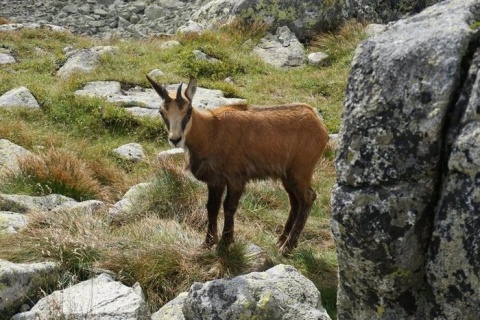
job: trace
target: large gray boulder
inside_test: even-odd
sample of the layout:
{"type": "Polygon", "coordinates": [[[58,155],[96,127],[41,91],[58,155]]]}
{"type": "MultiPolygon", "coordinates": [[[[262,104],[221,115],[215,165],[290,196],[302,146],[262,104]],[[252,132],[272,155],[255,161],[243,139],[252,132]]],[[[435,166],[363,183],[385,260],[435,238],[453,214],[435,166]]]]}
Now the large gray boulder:
{"type": "Polygon", "coordinates": [[[330,318],[321,304],[320,295],[314,284],[300,273],[293,267],[286,265],[278,265],[264,272],[255,272],[230,279],[220,279],[202,283],[193,284],[183,302],[183,312],[185,319],[191,320],[196,319],[253,319],[251,318],[277,320],[297,320],[308,319],[329,320],[330,318]]]}
{"type": "Polygon", "coordinates": [[[455,106],[453,119],[447,136],[448,167],[445,171],[446,175],[437,206],[427,261],[427,277],[433,293],[434,299],[430,315],[441,318],[450,319],[475,319],[480,316],[480,185],[479,181],[480,171],[480,51],[477,49],[461,94],[455,106]]]}
{"type": "Polygon", "coordinates": [[[339,266],[338,319],[476,319],[480,311],[479,261],[480,257],[479,211],[478,154],[479,143],[476,108],[478,89],[475,83],[459,100],[459,93],[477,44],[478,32],[471,27],[480,17],[480,3],[476,0],[456,0],[440,2],[417,15],[390,25],[384,32],[363,42],[356,51],[349,78],[344,106],[344,114],[338,142],[336,163],[337,181],[333,194],[332,228],[337,247],[339,266]]]}
{"type": "Polygon", "coordinates": [[[367,0],[350,0],[350,1],[341,1],[342,8],[342,12],[350,18],[356,18],[362,21],[366,21],[380,23],[385,23],[397,20],[406,16],[418,13],[425,8],[441,1],[442,0],[403,0],[389,1],[367,0]]]}
{"type": "Polygon", "coordinates": [[[0,260],[0,319],[6,319],[18,312],[22,305],[38,301],[42,294],[42,290],[47,290],[56,285],[58,278],[58,269],[56,264],[52,262],[48,262],[27,264],[17,264],[4,260],[0,260]]]}
{"type": "Polygon", "coordinates": [[[61,319],[99,319],[112,320],[116,319],[133,320],[150,320],[150,314],[147,305],[142,296],[133,288],[128,287],[119,282],[115,281],[112,277],[106,274],[103,274],[95,278],[88,280],[62,290],[54,292],[50,295],[41,299],[30,311],[15,315],[11,320],[61,319]]]}

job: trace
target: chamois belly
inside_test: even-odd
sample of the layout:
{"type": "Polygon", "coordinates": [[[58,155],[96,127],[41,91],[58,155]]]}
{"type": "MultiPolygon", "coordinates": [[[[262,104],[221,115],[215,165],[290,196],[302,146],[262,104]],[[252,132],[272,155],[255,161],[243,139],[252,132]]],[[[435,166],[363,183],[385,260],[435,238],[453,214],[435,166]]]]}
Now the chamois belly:
{"type": "Polygon", "coordinates": [[[247,182],[251,180],[261,180],[269,178],[277,179],[285,176],[287,168],[285,161],[278,161],[281,159],[259,159],[258,157],[246,155],[241,162],[235,157],[222,158],[218,157],[210,157],[202,159],[190,156],[189,168],[195,178],[206,183],[219,184],[226,184],[233,180],[247,182]]]}

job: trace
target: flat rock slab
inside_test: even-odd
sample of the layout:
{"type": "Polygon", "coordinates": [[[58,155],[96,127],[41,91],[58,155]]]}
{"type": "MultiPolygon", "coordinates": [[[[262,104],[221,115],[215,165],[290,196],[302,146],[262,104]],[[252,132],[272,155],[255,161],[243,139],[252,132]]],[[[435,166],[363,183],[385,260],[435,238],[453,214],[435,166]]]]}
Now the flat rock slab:
{"type": "Polygon", "coordinates": [[[72,206],[78,204],[78,202],[71,198],[61,195],[56,194],[52,194],[45,196],[12,195],[8,194],[0,194],[0,211],[9,211],[19,213],[26,213],[30,211],[50,211],[61,206],[64,208],[67,206],[72,206]]]}
{"type": "Polygon", "coordinates": [[[3,53],[0,52],[0,64],[7,64],[16,63],[16,61],[14,57],[11,54],[3,53]]]}
{"type": "MultiPolygon", "coordinates": [[[[128,90],[122,90],[120,83],[115,81],[97,81],[87,83],[83,89],[75,91],[75,96],[96,97],[105,99],[109,102],[114,103],[122,107],[136,115],[143,116],[154,116],[159,117],[158,110],[160,106],[161,99],[153,89],[147,89],[140,87],[135,87],[128,90]]],[[[223,92],[219,90],[214,90],[198,87],[192,103],[194,107],[205,109],[213,109],[223,105],[247,103],[245,99],[229,98],[225,98],[223,92]]],[[[172,84],[167,86],[167,90],[173,91],[177,89],[180,84],[172,84]]]]}
{"type": "Polygon", "coordinates": [[[21,87],[15,88],[8,91],[1,96],[0,97],[0,108],[13,108],[17,107],[30,108],[38,108],[40,107],[36,99],[26,87],[22,86],[21,87]]]}
{"type": "Polygon", "coordinates": [[[6,24],[0,25],[0,31],[12,31],[24,29],[38,29],[49,30],[59,32],[70,32],[66,28],[59,26],[50,24],[30,23],[14,23],[10,24],[6,24]]]}
{"type": "Polygon", "coordinates": [[[137,143],[131,143],[120,146],[112,151],[117,154],[120,158],[130,161],[137,162],[142,160],[146,157],[145,156],[143,149],[141,145],[137,143]]]}
{"type": "Polygon", "coordinates": [[[114,280],[112,277],[106,274],[103,274],[95,278],[85,281],[60,291],[55,291],[50,295],[41,299],[30,311],[15,315],[11,320],[24,320],[45,319],[58,318],[60,309],[60,316],[67,319],[84,319],[84,317],[91,319],[97,319],[112,320],[116,319],[131,320],[150,320],[150,314],[146,303],[141,296],[134,289],[114,280]]]}
{"type": "Polygon", "coordinates": [[[18,213],[6,211],[0,211],[0,233],[7,233],[11,234],[15,233],[24,228],[27,226],[27,220],[25,216],[25,215],[18,213]]]}

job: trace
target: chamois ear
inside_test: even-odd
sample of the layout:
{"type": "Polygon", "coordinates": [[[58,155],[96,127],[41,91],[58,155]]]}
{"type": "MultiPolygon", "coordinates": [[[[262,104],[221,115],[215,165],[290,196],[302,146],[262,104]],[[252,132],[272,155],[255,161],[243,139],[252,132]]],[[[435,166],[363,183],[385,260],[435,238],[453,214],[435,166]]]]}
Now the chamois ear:
{"type": "Polygon", "coordinates": [[[168,94],[165,88],[157,83],[151,78],[147,75],[146,76],[147,80],[149,81],[154,89],[159,95],[163,100],[168,100],[169,98],[168,94]]]}
{"type": "Polygon", "coordinates": [[[192,101],[196,91],[197,85],[196,79],[192,76],[190,76],[190,78],[188,86],[185,92],[186,97],[188,98],[190,102],[192,101]]]}
{"type": "Polygon", "coordinates": [[[176,101],[180,101],[178,102],[182,101],[182,87],[183,83],[180,83],[180,87],[179,85],[176,96],[176,101]]]}

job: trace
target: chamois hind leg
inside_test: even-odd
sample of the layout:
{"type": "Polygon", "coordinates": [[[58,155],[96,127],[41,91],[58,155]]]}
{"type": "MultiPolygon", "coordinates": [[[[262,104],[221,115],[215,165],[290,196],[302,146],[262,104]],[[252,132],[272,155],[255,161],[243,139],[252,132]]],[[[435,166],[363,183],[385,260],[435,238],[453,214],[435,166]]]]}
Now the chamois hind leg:
{"type": "Polygon", "coordinates": [[[288,255],[296,247],[298,243],[299,237],[304,228],[312,206],[316,198],[316,194],[310,186],[310,178],[307,182],[298,181],[295,185],[294,193],[299,201],[299,207],[298,214],[295,220],[292,228],[286,240],[280,249],[280,252],[284,255],[288,255]]]}
{"type": "Polygon", "coordinates": [[[208,199],[207,203],[208,221],[207,231],[206,238],[204,244],[205,247],[210,247],[218,242],[217,223],[218,214],[221,204],[222,196],[226,185],[214,185],[208,184],[208,199]]]}
{"type": "Polygon", "coordinates": [[[223,204],[224,212],[224,226],[221,239],[220,244],[227,246],[234,242],[234,216],[238,206],[240,198],[244,190],[245,184],[227,184],[227,194],[223,204]]]}
{"type": "Polygon", "coordinates": [[[291,181],[286,178],[282,178],[282,183],[284,187],[288,194],[290,202],[290,210],[288,218],[286,223],[281,234],[278,239],[276,244],[280,249],[287,239],[289,234],[292,229],[296,219],[297,219],[299,207],[299,203],[297,198],[293,192],[294,188],[291,181]]]}

